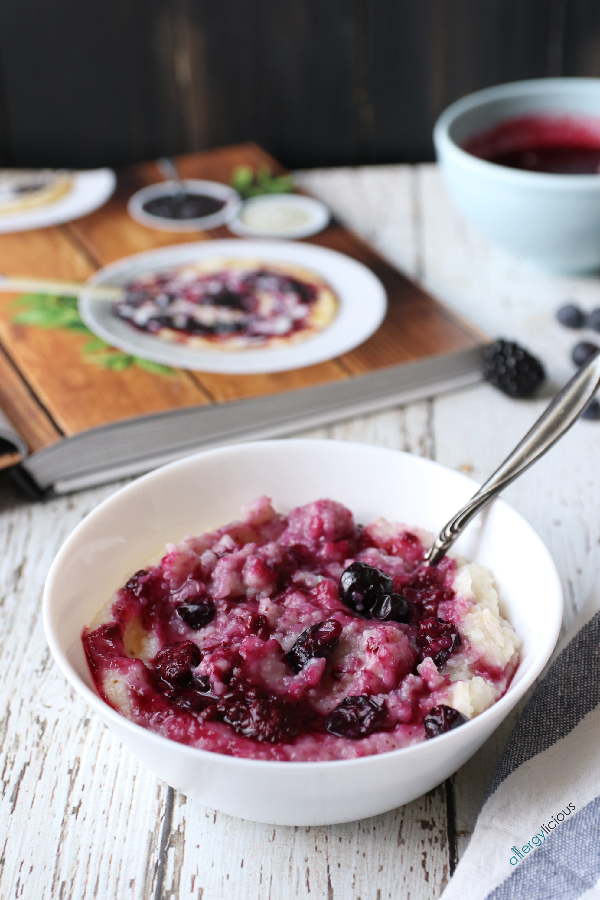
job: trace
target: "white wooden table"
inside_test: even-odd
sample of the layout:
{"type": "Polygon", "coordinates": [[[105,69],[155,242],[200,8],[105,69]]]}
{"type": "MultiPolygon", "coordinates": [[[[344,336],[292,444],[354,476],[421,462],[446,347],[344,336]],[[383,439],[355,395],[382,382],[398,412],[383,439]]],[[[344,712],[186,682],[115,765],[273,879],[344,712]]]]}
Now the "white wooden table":
{"type": "MultiPolygon", "coordinates": [[[[273,827],[237,820],[186,800],[139,765],[68,686],[51,659],[44,638],[40,612],[43,583],[54,554],[76,524],[119,485],[113,485],[36,505],[25,503],[4,474],[0,479],[1,602],[1,758],[0,897],[42,900],[49,898],[256,900],[291,898],[338,900],[377,900],[439,897],[467,843],[501,749],[515,716],[447,783],[405,807],[368,820],[333,827],[273,827]]],[[[590,309],[600,305],[600,281],[596,278],[568,279],[540,274],[491,245],[467,225],[452,208],[435,165],[330,170],[301,173],[300,180],[394,262],[491,335],[516,338],[543,357],[553,380],[548,392],[570,375],[569,350],[577,337],[554,323],[553,310],[568,297],[590,309]]],[[[541,412],[545,401],[513,402],[484,385],[464,392],[360,418],[305,434],[374,443],[426,456],[483,480],[541,412]]],[[[600,550],[600,423],[579,422],[559,446],[508,490],[505,497],[524,514],[543,537],[557,562],[565,589],[567,624],[583,601],[597,573],[600,550]]]]}

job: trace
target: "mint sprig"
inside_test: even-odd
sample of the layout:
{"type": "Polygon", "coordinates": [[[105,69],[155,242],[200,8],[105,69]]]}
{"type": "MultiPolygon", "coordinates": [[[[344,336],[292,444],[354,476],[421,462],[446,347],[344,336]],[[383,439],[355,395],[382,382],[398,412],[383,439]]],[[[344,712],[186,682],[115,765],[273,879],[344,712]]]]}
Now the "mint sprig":
{"type": "Polygon", "coordinates": [[[83,322],[79,314],[76,298],[70,297],[35,294],[26,294],[18,298],[14,305],[23,309],[11,318],[14,323],[49,329],[64,329],[88,336],[90,340],[82,347],[84,361],[112,371],[121,372],[133,365],[154,374],[173,375],[174,369],[115,349],[92,333],[83,322]]]}
{"type": "Polygon", "coordinates": [[[234,170],[231,181],[231,185],[244,199],[267,194],[289,193],[294,191],[294,183],[291,175],[273,176],[269,167],[261,167],[255,171],[250,166],[239,166],[234,170]]]}

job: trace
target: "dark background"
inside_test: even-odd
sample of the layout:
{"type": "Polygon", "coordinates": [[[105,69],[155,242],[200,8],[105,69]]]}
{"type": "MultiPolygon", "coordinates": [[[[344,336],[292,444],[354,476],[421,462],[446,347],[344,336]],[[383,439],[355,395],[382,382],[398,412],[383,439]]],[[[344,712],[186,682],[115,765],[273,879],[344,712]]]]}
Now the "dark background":
{"type": "Polygon", "coordinates": [[[253,139],[291,167],[426,160],[434,158],[430,132],[437,116],[452,100],[485,86],[516,79],[558,75],[600,75],[600,0],[0,0],[0,165],[89,167],[122,163],[253,139]]]}

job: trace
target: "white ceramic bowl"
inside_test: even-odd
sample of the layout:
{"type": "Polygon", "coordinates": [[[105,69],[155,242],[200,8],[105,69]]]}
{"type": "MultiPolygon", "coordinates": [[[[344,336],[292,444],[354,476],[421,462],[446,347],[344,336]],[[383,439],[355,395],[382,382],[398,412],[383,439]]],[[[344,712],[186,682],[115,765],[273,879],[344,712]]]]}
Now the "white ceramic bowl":
{"type": "Polygon", "coordinates": [[[505,167],[476,157],[462,149],[467,140],[490,129],[499,122],[531,114],[580,116],[600,119],[600,78],[552,78],[510,83],[482,90],[455,102],[442,113],[434,128],[434,141],[438,158],[448,187],[458,208],[482,232],[508,249],[550,270],[578,273],[600,267],[600,175],[567,175],[532,172],[505,167]]]}
{"type": "Polygon", "coordinates": [[[168,784],[207,805],[239,817],[275,824],[304,825],[342,822],[377,814],[410,801],[446,779],[480,747],[541,672],[555,644],[562,616],[561,586],[552,559],[540,538],[518,513],[500,500],[470,526],[456,548],[469,558],[488,566],[496,576],[505,612],[523,641],[522,660],[507,694],[491,708],[459,728],[419,745],[355,760],[298,763],[241,759],[192,748],[160,737],[122,717],[100,699],[93,687],[80,639],[81,630],[133,572],[161,554],[166,543],[237,519],[241,506],[266,493],[281,512],[325,496],[346,503],[359,523],[380,516],[437,531],[472,494],[476,486],[469,478],[419,457],[371,446],[333,441],[290,440],[242,444],[202,453],[164,467],[128,485],[99,506],[74,531],[60,551],[49,574],[44,597],[44,622],[50,649],[67,679],[138,758],[168,784]]]}
{"type": "Polygon", "coordinates": [[[224,201],[224,206],[216,212],[209,215],[191,219],[170,219],[147,212],[143,207],[149,200],[172,194],[177,185],[173,182],[161,182],[149,185],[136,192],[128,202],[128,212],[134,220],[143,225],[158,230],[176,232],[185,232],[212,229],[228,223],[237,215],[242,201],[237,191],[223,183],[196,179],[187,179],[182,182],[187,192],[202,194],[224,201]]]}

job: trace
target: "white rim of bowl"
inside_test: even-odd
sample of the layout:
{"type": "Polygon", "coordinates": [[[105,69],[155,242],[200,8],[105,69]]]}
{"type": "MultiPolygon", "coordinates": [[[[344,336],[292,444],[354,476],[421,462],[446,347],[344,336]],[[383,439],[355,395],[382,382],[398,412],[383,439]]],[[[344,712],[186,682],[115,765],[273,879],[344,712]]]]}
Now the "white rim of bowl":
{"type": "Polygon", "coordinates": [[[213,181],[194,179],[184,179],[182,183],[190,193],[201,193],[225,202],[224,207],[211,215],[185,220],[173,220],[153,215],[143,209],[143,204],[152,199],[172,193],[173,182],[165,181],[149,185],[136,192],[128,201],[127,208],[130,215],[138,223],[156,230],[180,232],[206,230],[226,224],[237,215],[242,201],[237,191],[225,184],[213,181]]]}
{"type": "Polygon", "coordinates": [[[242,205],[234,219],[228,223],[228,229],[235,234],[242,237],[290,239],[299,239],[308,237],[321,231],[327,226],[331,217],[328,207],[320,201],[314,198],[297,194],[272,194],[263,195],[248,199],[242,205]],[[243,223],[241,217],[247,208],[281,204],[282,203],[306,210],[311,216],[311,220],[303,226],[283,231],[276,229],[272,230],[258,229],[243,223]]]}
{"type": "MultiPolygon", "coordinates": [[[[353,759],[309,761],[263,760],[232,756],[187,745],[159,735],[131,721],[108,705],[96,692],[87,686],[66,658],[51,626],[50,617],[50,601],[58,571],[87,522],[119,502],[124,495],[135,493],[170,470],[192,463],[198,458],[239,452],[240,447],[254,447],[296,444],[322,444],[361,447],[367,446],[354,442],[308,439],[287,439],[250,442],[213,449],[189,456],[161,467],[133,481],[99,504],[74,530],[62,545],[51,566],[44,588],[42,611],[45,636],[55,661],[70,684],[98,713],[101,719],[106,719],[138,736],[144,735],[151,743],[168,751],[175,742],[184,754],[214,762],[216,756],[224,765],[261,767],[277,765],[288,769],[309,768],[313,770],[320,767],[370,765],[382,757],[408,756],[430,752],[435,743],[427,741],[409,746],[353,759]]],[[[546,665],[556,644],[561,626],[564,602],[561,582],[552,557],[541,538],[519,513],[498,497],[492,503],[507,506],[532,529],[547,555],[557,588],[559,599],[559,613],[550,640],[546,643],[542,657],[518,686],[519,695],[515,704],[536,680],[546,665]]],[[[434,461],[401,451],[378,447],[369,448],[386,455],[392,453],[411,458],[426,468],[433,467],[446,470],[476,490],[481,486],[467,476],[450,469],[434,461]]],[[[489,708],[462,725],[460,729],[478,727],[478,723],[498,714],[507,706],[513,708],[512,681],[507,692],[489,708]]],[[[435,742],[456,739],[456,729],[436,737],[435,742]]]]}
{"type": "MultiPolygon", "coordinates": [[[[462,114],[485,105],[489,102],[517,97],[543,95],[564,89],[565,97],[585,91],[590,93],[597,92],[600,105],[600,78],[567,78],[534,79],[503,84],[480,90],[456,101],[446,108],[439,117],[434,127],[433,136],[438,158],[444,154],[483,173],[493,174],[498,180],[515,181],[540,186],[546,185],[561,190],[578,190],[587,191],[592,187],[598,188],[600,184],[600,174],[577,175],[536,172],[514,169],[485,160],[466,151],[450,136],[450,128],[462,114]]],[[[589,113],[581,113],[582,117],[594,117],[589,113]]],[[[551,110],[543,109],[540,113],[551,114],[551,110]]],[[[562,109],[561,114],[568,114],[568,110],[562,109]]],[[[496,122],[505,120],[500,116],[496,122]]],[[[574,115],[580,111],[574,110],[574,115]]]]}

